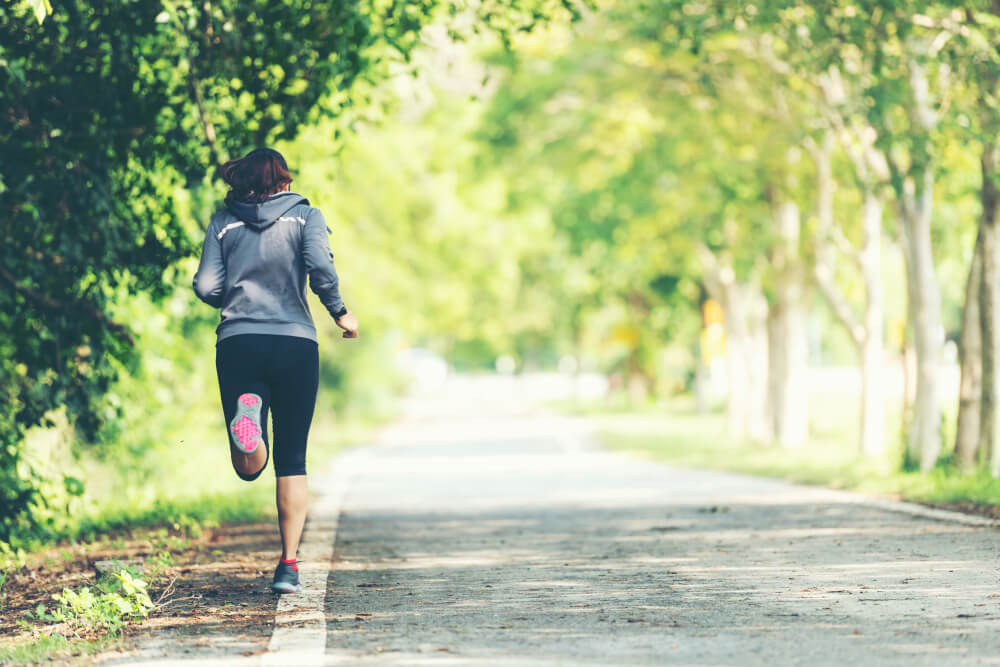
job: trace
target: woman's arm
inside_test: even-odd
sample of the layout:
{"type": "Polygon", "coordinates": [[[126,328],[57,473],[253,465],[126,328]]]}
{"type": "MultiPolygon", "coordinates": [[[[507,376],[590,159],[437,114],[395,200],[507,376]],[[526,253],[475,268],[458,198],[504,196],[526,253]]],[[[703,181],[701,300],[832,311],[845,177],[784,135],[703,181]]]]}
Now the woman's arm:
{"type": "Polygon", "coordinates": [[[303,256],[305,267],[309,275],[310,287],[334,319],[345,307],[339,291],[339,278],[334,265],[333,255],[330,249],[325,220],[320,210],[313,209],[307,218],[303,231],[303,256]]]}
{"type": "Polygon", "coordinates": [[[328,230],[325,219],[319,210],[313,209],[307,219],[303,232],[303,255],[306,269],[309,275],[310,287],[326,308],[337,325],[344,329],[344,338],[356,338],[358,334],[358,323],[353,313],[349,312],[344,304],[339,291],[339,280],[333,260],[333,254],[329,247],[328,230]]]}
{"type": "Polygon", "coordinates": [[[220,308],[222,304],[222,298],[226,275],[225,265],[222,258],[221,243],[214,231],[214,225],[210,224],[206,232],[199,267],[193,279],[193,288],[199,299],[215,308],[220,308]]]}

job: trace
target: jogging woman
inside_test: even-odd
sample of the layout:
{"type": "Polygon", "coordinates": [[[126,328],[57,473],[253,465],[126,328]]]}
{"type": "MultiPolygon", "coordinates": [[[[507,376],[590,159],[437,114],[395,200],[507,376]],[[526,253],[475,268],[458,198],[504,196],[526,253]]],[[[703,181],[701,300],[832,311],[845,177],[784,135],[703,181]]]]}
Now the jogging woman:
{"type": "Polygon", "coordinates": [[[308,434],[315,406],[318,383],[318,340],[306,298],[306,279],[347,339],[358,337],[358,322],[342,301],[323,215],[302,196],[289,191],[292,179],[285,160],[277,151],[261,148],[221,166],[221,177],[230,188],[223,210],[214,215],[207,229],[199,267],[192,284],[199,299],[222,311],[217,333],[216,367],[232,462],[237,475],[248,482],[257,479],[272,456],[277,480],[276,497],[282,552],[271,586],[275,592],[292,593],[300,590],[296,555],[306,516],[308,496],[305,460],[308,434]],[[273,438],[269,441],[267,423],[269,412],[273,423],[273,438]]]}

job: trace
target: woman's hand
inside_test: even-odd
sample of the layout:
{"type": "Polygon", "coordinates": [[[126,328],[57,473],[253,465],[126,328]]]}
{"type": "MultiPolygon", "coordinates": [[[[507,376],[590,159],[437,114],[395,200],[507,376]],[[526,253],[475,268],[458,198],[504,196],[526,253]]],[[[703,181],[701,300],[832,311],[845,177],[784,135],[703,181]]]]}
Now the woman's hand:
{"type": "Polygon", "coordinates": [[[353,313],[349,311],[339,318],[335,320],[335,324],[344,330],[343,338],[358,338],[358,322],[353,313]]]}

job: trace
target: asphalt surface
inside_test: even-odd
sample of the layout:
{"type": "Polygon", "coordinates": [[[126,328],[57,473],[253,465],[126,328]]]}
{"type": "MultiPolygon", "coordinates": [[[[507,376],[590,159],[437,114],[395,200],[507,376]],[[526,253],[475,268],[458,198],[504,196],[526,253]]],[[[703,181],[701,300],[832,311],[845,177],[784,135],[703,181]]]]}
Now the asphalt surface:
{"type": "Polygon", "coordinates": [[[448,397],[426,401],[356,460],[343,498],[326,601],[326,664],[376,665],[955,665],[1000,663],[1000,573],[997,562],[997,530],[916,517],[865,504],[860,497],[750,477],[686,470],[597,449],[583,422],[534,410],[516,391],[497,395],[496,388],[470,384],[451,388],[448,397]]]}

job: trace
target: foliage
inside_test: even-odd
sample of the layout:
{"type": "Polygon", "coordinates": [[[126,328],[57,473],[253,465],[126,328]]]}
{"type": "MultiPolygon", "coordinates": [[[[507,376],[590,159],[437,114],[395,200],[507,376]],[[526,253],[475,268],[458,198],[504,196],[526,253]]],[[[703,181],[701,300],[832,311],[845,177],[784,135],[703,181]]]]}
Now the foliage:
{"type": "Polygon", "coordinates": [[[0,611],[6,606],[7,592],[5,589],[9,575],[9,571],[5,570],[0,570],[0,611]]]}
{"type": "Polygon", "coordinates": [[[146,582],[135,573],[126,568],[119,572],[115,572],[109,580],[98,584],[96,592],[86,585],[77,590],[67,588],[53,596],[56,606],[49,608],[40,603],[33,615],[34,620],[62,623],[66,629],[78,636],[82,634],[118,634],[128,622],[146,618],[154,605],[148,593],[146,582]]]}
{"type": "MultiPolygon", "coordinates": [[[[333,231],[332,242],[338,268],[343,274],[345,299],[358,314],[367,330],[388,336],[385,341],[364,343],[365,350],[349,357],[334,353],[324,358],[328,380],[335,383],[364,381],[364,374],[340,367],[368,358],[368,373],[392,358],[392,346],[426,345],[446,354],[470,340],[482,340],[490,362],[520,328],[531,325],[532,311],[521,307],[518,322],[509,321],[517,296],[519,253],[543,242],[537,235],[526,237],[522,229],[491,217],[489,184],[462,190],[461,178],[472,145],[464,135],[475,122],[481,105],[443,94],[436,107],[422,117],[362,127],[337,151],[322,148],[321,138],[329,131],[324,125],[306,130],[301,141],[288,145],[286,154],[293,163],[305,166],[297,184],[325,213],[333,231]],[[386,160],[384,156],[398,150],[398,159],[386,160]]],[[[392,375],[383,369],[382,378],[392,375]]]]}
{"type": "Polygon", "coordinates": [[[18,466],[24,428],[45,422],[49,411],[64,406],[83,438],[92,438],[102,423],[101,401],[116,376],[115,362],[134,369],[134,338],[128,327],[108,317],[108,300],[119,291],[164,295],[163,270],[193,248],[172,204],[172,187],[197,184],[222,154],[236,153],[254,142],[294,132],[335,77],[348,82],[362,70],[360,51],[374,38],[365,31],[370,24],[353,4],[336,5],[337,11],[298,2],[184,4],[128,2],[98,3],[64,2],[41,26],[22,22],[15,9],[0,9],[0,89],[9,109],[0,122],[5,157],[0,175],[0,207],[5,213],[7,243],[0,262],[3,343],[0,377],[3,384],[0,536],[7,535],[37,492],[39,479],[18,466]],[[249,34],[263,46],[252,59],[241,51],[249,34]],[[260,72],[276,66],[282,71],[262,78],[260,72]],[[233,89],[244,98],[234,104],[233,89]]]}
{"type": "Polygon", "coordinates": [[[555,232],[568,251],[566,263],[587,279],[580,281],[555,280],[548,288],[559,294],[557,321],[569,321],[577,339],[603,338],[605,348],[621,350],[610,368],[641,377],[651,386],[661,371],[656,360],[670,340],[690,347],[697,336],[698,310],[704,297],[701,268],[695,258],[699,246],[730,253],[740,279],[759,270],[772,238],[769,226],[775,191],[788,190],[786,152],[795,139],[794,126],[760,113],[774,84],[769,75],[729,55],[730,45],[714,47],[711,67],[683,54],[663,58],[658,39],[622,41],[618,36],[630,27],[647,24],[648,16],[595,16],[559,49],[538,48],[545,41],[529,39],[514,55],[493,58],[506,75],[478,132],[482,146],[480,168],[489,173],[498,171],[509,185],[508,215],[541,208],[550,215],[555,232]]]}
{"type": "Polygon", "coordinates": [[[39,23],[42,23],[47,15],[51,14],[53,10],[50,0],[21,0],[20,6],[29,9],[39,23]]]}
{"type": "Polygon", "coordinates": [[[6,542],[0,542],[0,571],[5,573],[18,570],[25,566],[27,559],[27,555],[24,549],[20,547],[15,548],[6,542]]]}
{"type": "MultiPolygon", "coordinates": [[[[295,137],[301,125],[326,117],[340,118],[336,134],[371,100],[366,95],[394,64],[404,63],[419,41],[421,28],[436,14],[437,2],[308,2],[300,0],[201,3],[190,0],[96,3],[74,0],[60,3],[54,13],[48,3],[20,2],[0,9],[0,88],[7,109],[0,119],[4,156],[0,171],[0,210],[4,211],[6,248],[0,256],[0,329],[0,392],[0,538],[10,534],[30,504],[40,502],[41,477],[22,461],[21,441],[27,427],[50,423],[51,411],[63,407],[82,440],[91,440],[107,421],[106,394],[120,371],[136,372],[134,323],[112,318],[112,304],[124,294],[167,295],[173,282],[163,273],[197,247],[191,242],[219,191],[204,187],[220,162],[249,148],[295,137]],[[177,189],[188,189],[191,195],[178,211],[177,189]],[[38,21],[25,19],[32,9],[38,21]]],[[[566,10],[550,0],[526,0],[516,3],[485,3],[450,13],[456,35],[462,23],[508,35],[566,10]]]]}
{"type": "MultiPolygon", "coordinates": [[[[862,240],[862,193],[885,202],[886,231],[882,264],[896,266],[894,253],[902,248],[907,272],[883,271],[889,322],[908,312],[912,338],[936,341],[936,308],[941,305],[946,330],[957,330],[977,208],[979,143],[992,127],[1000,37],[996,7],[982,2],[961,10],[942,3],[898,1],[747,4],[638,1],[609,4],[570,30],[554,30],[520,40],[513,51],[492,57],[503,78],[479,132],[482,169],[501,173],[509,185],[508,216],[540,209],[550,216],[557,236],[570,250],[568,262],[596,281],[585,291],[563,291],[555,321],[571,319],[589,336],[624,342],[628,372],[657,373],[655,359],[673,340],[695,346],[698,306],[705,295],[707,267],[694,257],[708,253],[740,283],[760,292],[776,307],[776,287],[789,277],[777,264],[773,222],[779,205],[791,201],[804,214],[794,256],[808,304],[819,248],[834,255],[835,281],[849,302],[865,302],[866,290],[853,247],[862,240]],[[827,237],[812,157],[819,142],[838,137],[832,154],[834,242],[827,237]],[[939,303],[934,269],[941,273],[943,303],[939,303]],[[664,294],[650,289],[655,284],[672,287],[664,294]]],[[[813,352],[813,363],[829,353],[838,328],[811,324],[810,338],[822,339],[823,348],[813,352]]],[[[937,355],[935,343],[918,346],[921,359],[937,355]]],[[[830,314],[814,312],[816,322],[830,314]]]]}

